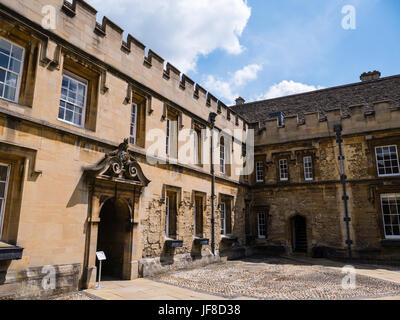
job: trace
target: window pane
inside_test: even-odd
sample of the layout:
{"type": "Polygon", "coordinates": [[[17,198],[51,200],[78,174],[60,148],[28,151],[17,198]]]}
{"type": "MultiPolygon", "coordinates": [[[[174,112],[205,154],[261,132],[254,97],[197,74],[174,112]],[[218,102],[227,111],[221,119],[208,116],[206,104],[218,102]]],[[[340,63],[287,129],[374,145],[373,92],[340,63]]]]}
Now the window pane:
{"type": "Polygon", "coordinates": [[[5,189],[6,183],[4,182],[0,182],[0,197],[3,198],[5,197],[5,189]]]}
{"type": "Polygon", "coordinates": [[[6,55],[10,55],[11,49],[11,43],[8,42],[2,39],[0,39],[0,51],[1,53],[5,53],[6,55]]]}
{"type": "Polygon", "coordinates": [[[5,81],[6,72],[4,70],[0,69],[0,82],[4,83],[5,81]]]}
{"type": "Polygon", "coordinates": [[[69,85],[69,90],[75,92],[77,91],[77,83],[74,81],[70,80],[69,85]]]}
{"type": "Polygon", "coordinates": [[[65,115],[65,109],[61,107],[59,109],[59,113],[58,118],[60,119],[64,119],[65,115]]]}
{"type": "Polygon", "coordinates": [[[18,61],[14,59],[11,59],[10,64],[9,70],[10,68],[10,70],[19,74],[20,72],[21,66],[21,62],[18,61]]]}
{"type": "Polygon", "coordinates": [[[68,110],[66,112],[65,120],[71,122],[72,122],[73,116],[73,112],[68,110]]]}
{"type": "Polygon", "coordinates": [[[7,166],[0,166],[0,181],[6,182],[5,181],[7,180],[8,168],[7,166]]]}
{"type": "Polygon", "coordinates": [[[391,226],[386,226],[385,228],[385,232],[387,236],[392,236],[393,235],[391,226]]]}
{"type": "Polygon", "coordinates": [[[14,58],[20,60],[18,61],[22,61],[23,55],[23,49],[17,46],[13,45],[11,56],[14,58]]]}
{"type": "Polygon", "coordinates": [[[2,67],[6,69],[8,69],[9,61],[9,57],[0,53],[0,67],[2,67]]]}
{"type": "Polygon", "coordinates": [[[2,84],[0,84],[0,97],[4,97],[3,96],[4,85],[2,84]]]}
{"type": "Polygon", "coordinates": [[[5,84],[12,87],[16,88],[17,86],[17,78],[18,80],[17,76],[9,72],[8,73],[7,71],[6,80],[5,84]]]}
{"type": "Polygon", "coordinates": [[[5,98],[13,101],[15,100],[16,90],[17,89],[7,86],[5,86],[4,96],[5,98]]]}
{"type": "Polygon", "coordinates": [[[62,87],[68,89],[69,85],[69,80],[68,78],[64,76],[63,79],[62,83],[62,87]]]}

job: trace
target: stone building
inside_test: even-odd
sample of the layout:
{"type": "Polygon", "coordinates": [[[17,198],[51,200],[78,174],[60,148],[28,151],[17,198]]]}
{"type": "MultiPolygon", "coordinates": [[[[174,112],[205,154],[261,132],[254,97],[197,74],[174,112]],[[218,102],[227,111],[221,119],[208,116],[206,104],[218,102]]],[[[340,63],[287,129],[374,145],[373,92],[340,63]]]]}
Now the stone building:
{"type": "Polygon", "coordinates": [[[246,218],[246,232],[248,244],[259,245],[265,243],[287,252],[306,252],[315,257],[348,257],[348,246],[350,241],[353,257],[366,260],[400,260],[400,172],[398,156],[400,125],[400,76],[382,78],[378,71],[362,74],[361,82],[292,96],[245,104],[241,101],[232,109],[244,116],[250,127],[255,129],[255,171],[250,180],[250,208],[246,218]],[[342,154],[340,153],[335,126],[342,127],[342,154]],[[345,175],[346,195],[343,191],[342,174],[345,175]],[[347,219],[344,199],[348,205],[347,219]],[[343,155],[343,170],[340,159],[343,155]],[[349,222],[349,233],[346,229],[349,222]]]}
{"type": "Polygon", "coordinates": [[[223,256],[233,258],[255,253],[306,252],[314,256],[344,256],[349,243],[356,258],[399,259],[399,212],[400,202],[398,153],[400,118],[399,100],[400,76],[381,78],[377,72],[364,74],[361,83],[283,98],[246,104],[242,97],[237,100],[238,105],[230,108],[163,59],[132,36],[124,36],[121,28],[105,17],[100,25],[96,20],[96,10],[82,0],[0,0],[0,298],[45,296],[95,285],[97,272],[96,251],[105,251],[107,258],[103,266],[103,276],[126,280],[176,269],[216,262],[223,256]],[[338,124],[342,126],[344,162],[348,199],[343,197],[338,145],[333,127],[338,124]],[[255,161],[251,160],[252,149],[248,139],[255,132],[255,161]],[[248,177],[243,170],[250,163],[256,168],[248,177]],[[211,188],[213,170],[215,174],[215,197],[213,203],[211,188]],[[344,221],[346,200],[351,221],[344,221]],[[194,153],[181,152],[188,145],[193,146],[194,153]],[[213,167],[208,151],[214,145],[213,167]],[[214,126],[210,114],[218,115],[214,126]],[[216,210],[212,220],[212,204],[216,210]]]}

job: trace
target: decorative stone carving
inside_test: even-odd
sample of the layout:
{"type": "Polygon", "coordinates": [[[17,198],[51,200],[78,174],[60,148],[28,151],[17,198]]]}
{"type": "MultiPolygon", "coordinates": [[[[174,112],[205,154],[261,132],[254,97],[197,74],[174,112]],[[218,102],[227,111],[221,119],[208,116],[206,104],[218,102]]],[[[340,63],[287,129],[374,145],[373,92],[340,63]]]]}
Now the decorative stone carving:
{"type": "Polygon", "coordinates": [[[99,162],[96,165],[85,168],[85,172],[90,176],[106,179],[110,179],[131,182],[136,182],[142,186],[146,186],[151,182],[145,176],[140,166],[132,152],[128,148],[129,144],[126,138],[124,142],[119,145],[118,149],[109,153],[99,162]]]}

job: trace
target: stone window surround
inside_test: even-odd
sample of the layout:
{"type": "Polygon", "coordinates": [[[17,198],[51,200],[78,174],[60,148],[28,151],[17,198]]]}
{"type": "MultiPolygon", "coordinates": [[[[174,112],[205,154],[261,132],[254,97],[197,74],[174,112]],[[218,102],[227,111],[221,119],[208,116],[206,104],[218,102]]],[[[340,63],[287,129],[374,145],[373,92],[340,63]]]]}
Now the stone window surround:
{"type": "MultiPolygon", "coordinates": [[[[37,37],[27,33],[26,31],[15,27],[14,23],[6,19],[0,22],[0,37],[7,41],[24,49],[23,58],[23,62],[20,73],[18,91],[14,103],[32,108],[35,88],[36,71],[38,63],[38,56],[40,41],[37,37]]],[[[3,99],[9,101],[9,100],[3,99]]]]}
{"type": "Polygon", "coordinates": [[[164,212],[163,217],[161,220],[161,225],[164,226],[160,231],[164,233],[166,241],[167,240],[173,239],[166,233],[167,223],[166,216],[167,218],[167,205],[168,205],[167,201],[168,195],[167,197],[168,192],[171,192],[176,193],[176,231],[175,229],[176,235],[176,239],[178,236],[179,232],[178,215],[182,197],[182,188],[168,185],[164,185],[163,187],[163,191],[162,192],[163,196],[162,200],[164,201],[165,208],[164,212]]]}
{"type": "MultiPolygon", "coordinates": [[[[79,57],[72,53],[63,50],[62,69],[62,75],[66,74],[71,75],[78,80],[87,82],[86,105],[85,113],[83,117],[84,121],[81,127],[95,132],[97,128],[96,128],[99,93],[100,95],[99,85],[102,75],[102,71],[96,66],[82,58],[79,57]]],[[[68,122],[67,123],[77,127],[77,126],[68,122]]],[[[61,87],[60,89],[60,99],[61,97],[61,87]]],[[[56,118],[60,121],[63,121],[56,118]]]]}
{"type": "Polygon", "coordinates": [[[203,192],[197,191],[193,191],[192,193],[193,213],[194,230],[193,234],[194,238],[202,238],[204,235],[204,214],[206,207],[206,200],[207,194],[203,192]],[[197,198],[201,198],[202,202],[203,211],[202,214],[202,221],[201,232],[202,234],[196,232],[197,224],[197,223],[196,200],[197,198]]]}

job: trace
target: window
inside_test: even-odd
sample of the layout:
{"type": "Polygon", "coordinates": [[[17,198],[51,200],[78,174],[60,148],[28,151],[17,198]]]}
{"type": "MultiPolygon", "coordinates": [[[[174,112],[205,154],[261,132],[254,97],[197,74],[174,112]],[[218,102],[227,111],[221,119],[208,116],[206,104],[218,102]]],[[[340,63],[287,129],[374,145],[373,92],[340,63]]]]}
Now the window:
{"type": "Polygon", "coordinates": [[[167,191],[166,202],[166,215],[165,236],[168,238],[174,238],[176,237],[177,225],[177,192],[167,191]]]}
{"type": "Polygon", "coordinates": [[[282,181],[287,181],[288,179],[288,164],[286,159],[282,159],[279,161],[280,179],[282,181]]]}
{"type": "Polygon", "coordinates": [[[0,39],[0,98],[2,98],[13,102],[17,102],[20,86],[23,63],[24,49],[1,38],[0,39]]]}
{"type": "Polygon", "coordinates": [[[400,239],[400,194],[382,194],[381,199],[382,211],[385,235],[386,239],[400,239]]]}
{"type": "Polygon", "coordinates": [[[270,113],[268,117],[270,118],[268,119],[272,119],[276,118],[278,122],[279,127],[280,126],[283,126],[284,122],[284,114],[281,112],[273,112],[275,113],[270,113]]]}
{"type": "Polygon", "coordinates": [[[223,136],[220,140],[220,172],[223,174],[227,173],[226,172],[226,160],[225,155],[226,157],[225,146],[224,139],[223,136]]]}
{"type": "Polygon", "coordinates": [[[220,212],[221,230],[221,235],[226,235],[226,207],[225,203],[221,203],[220,206],[220,212]]]}
{"type": "Polygon", "coordinates": [[[230,197],[226,196],[222,196],[222,198],[220,204],[220,213],[221,231],[221,235],[227,235],[231,233],[232,231],[231,208],[231,204],[232,200],[230,197]]]}
{"type": "Polygon", "coordinates": [[[313,172],[312,161],[312,157],[310,156],[306,157],[304,157],[304,177],[306,181],[310,181],[313,180],[313,172]]]}
{"type": "Polygon", "coordinates": [[[264,176],[263,163],[261,162],[257,162],[256,165],[256,182],[263,182],[264,180],[264,176]]]}
{"type": "Polygon", "coordinates": [[[203,197],[199,196],[195,196],[194,216],[194,236],[197,237],[202,238],[203,236],[203,197]]]}
{"type": "Polygon", "coordinates": [[[391,176],[400,174],[399,165],[398,159],[397,146],[386,146],[382,147],[376,147],[376,156],[377,162],[378,176],[391,176]]]}
{"type": "Polygon", "coordinates": [[[261,239],[265,239],[266,237],[266,224],[265,213],[258,213],[258,237],[261,239]]]}
{"type": "Polygon", "coordinates": [[[6,205],[7,196],[7,192],[8,188],[10,171],[10,166],[8,165],[0,164],[0,239],[2,238],[2,234],[4,218],[6,205]]]}
{"type": "Polygon", "coordinates": [[[201,128],[197,127],[195,127],[194,132],[194,164],[201,166],[202,164],[202,132],[201,128]]]}
{"type": "Polygon", "coordinates": [[[168,113],[166,121],[166,154],[167,156],[177,158],[178,154],[177,148],[178,146],[178,126],[177,128],[178,120],[178,115],[174,112],[168,110],[168,113]]]}
{"type": "Polygon", "coordinates": [[[132,145],[136,145],[137,126],[137,119],[138,109],[136,104],[132,104],[131,112],[131,116],[130,133],[130,142],[132,145]]]}
{"type": "Polygon", "coordinates": [[[171,143],[170,139],[171,135],[171,122],[168,118],[167,120],[166,137],[166,155],[169,156],[170,154],[170,147],[171,143]]]}
{"type": "Polygon", "coordinates": [[[78,126],[83,127],[86,109],[87,96],[88,82],[82,79],[72,75],[64,74],[62,82],[62,87],[60,103],[58,119],[78,126]]]}

